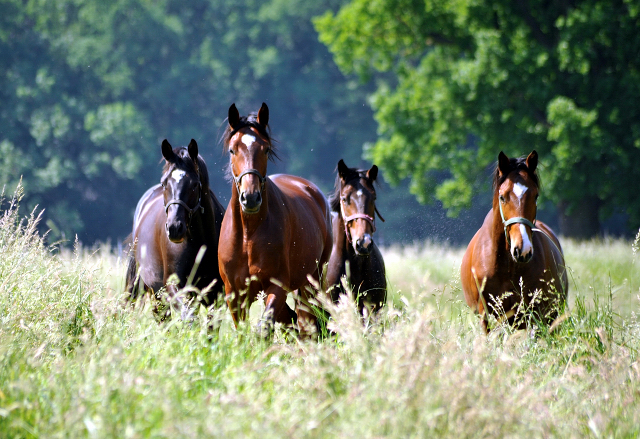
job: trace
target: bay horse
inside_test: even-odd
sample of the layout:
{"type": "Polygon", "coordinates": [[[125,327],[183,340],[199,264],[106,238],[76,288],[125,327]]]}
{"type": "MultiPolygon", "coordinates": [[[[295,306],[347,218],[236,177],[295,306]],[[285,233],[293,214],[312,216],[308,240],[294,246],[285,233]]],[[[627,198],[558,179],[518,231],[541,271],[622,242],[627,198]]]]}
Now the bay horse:
{"type": "Polygon", "coordinates": [[[378,173],[378,168],[375,164],[369,169],[349,168],[342,159],[338,162],[334,193],[329,198],[332,213],[333,241],[332,251],[327,270],[326,285],[330,288],[332,300],[336,301],[343,291],[340,279],[345,276],[356,294],[359,312],[362,316],[365,305],[375,313],[386,303],[386,277],[384,260],[373,238],[375,230],[375,214],[384,222],[375,205],[376,193],[374,186],[378,173]]]}
{"type": "Polygon", "coordinates": [[[483,317],[481,324],[484,331],[488,333],[488,312],[500,322],[507,321],[519,330],[527,327],[526,311],[535,319],[548,324],[554,320],[567,299],[568,281],[564,258],[560,242],[551,229],[544,223],[536,220],[539,179],[536,173],[538,154],[534,149],[526,158],[508,158],[503,152],[499,153],[497,166],[494,175],[493,206],[486,216],[483,224],[469,243],[461,264],[461,282],[467,304],[483,317]]]}
{"type": "Polygon", "coordinates": [[[160,148],[165,162],[160,183],[150,188],[139,201],[134,216],[132,237],[133,247],[129,257],[126,281],[126,287],[133,301],[144,291],[157,292],[165,286],[171,300],[179,300],[176,295],[179,289],[184,287],[192,274],[194,265],[198,264],[192,279],[192,285],[202,291],[214,281],[216,282],[204,298],[207,305],[214,304],[222,293],[223,284],[220,276],[217,257],[220,229],[225,211],[209,186],[209,176],[205,162],[199,154],[197,142],[192,139],[188,146],[174,149],[165,138],[160,148]],[[172,274],[176,274],[180,282],[166,284],[172,274]],[[198,255],[203,247],[204,251],[200,259],[198,255]]]}
{"type": "Polygon", "coordinates": [[[249,307],[262,291],[265,296],[265,309],[258,328],[264,336],[269,333],[275,322],[297,326],[301,333],[315,332],[316,317],[309,306],[309,300],[316,296],[309,287],[311,278],[319,283],[323,265],[329,260],[332,238],[329,206],[326,198],[316,185],[300,177],[282,174],[267,176],[267,162],[276,156],[268,123],[270,110],[264,102],[258,112],[241,117],[234,103],[228,110],[228,124],[222,138],[225,150],[230,156],[228,174],[231,185],[231,198],[222,224],[218,256],[221,276],[224,282],[227,302],[236,326],[246,318],[249,307]],[[297,289],[295,313],[286,303],[287,293],[297,289]]]}

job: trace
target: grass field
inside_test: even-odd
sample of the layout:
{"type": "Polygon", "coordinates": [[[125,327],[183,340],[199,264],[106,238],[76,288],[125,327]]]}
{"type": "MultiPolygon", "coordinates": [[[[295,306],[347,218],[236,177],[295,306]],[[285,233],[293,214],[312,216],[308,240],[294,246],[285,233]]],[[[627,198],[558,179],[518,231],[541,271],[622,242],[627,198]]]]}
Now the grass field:
{"type": "Polygon", "coordinates": [[[107,248],[58,252],[44,245],[34,226],[35,218],[21,222],[11,208],[0,219],[0,438],[59,438],[298,437],[638,437],[640,433],[640,320],[640,275],[630,241],[604,240],[581,243],[563,241],[571,270],[569,316],[556,333],[539,332],[536,338],[501,327],[487,337],[481,334],[477,318],[463,304],[457,271],[463,250],[430,243],[384,249],[391,289],[389,303],[377,320],[363,326],[348,299],[332,308],[332,327],[338,336],[321,341],[298,341],[278,332],[270,342],[259,339],[248,325],[233,331],[225,308],[214,312],[224,323],[218,334],[207,333],[204,312],[192,323],[171,321],[158,325],[149,307],[127,308],[123,306],[123,263],[107,248]]]}

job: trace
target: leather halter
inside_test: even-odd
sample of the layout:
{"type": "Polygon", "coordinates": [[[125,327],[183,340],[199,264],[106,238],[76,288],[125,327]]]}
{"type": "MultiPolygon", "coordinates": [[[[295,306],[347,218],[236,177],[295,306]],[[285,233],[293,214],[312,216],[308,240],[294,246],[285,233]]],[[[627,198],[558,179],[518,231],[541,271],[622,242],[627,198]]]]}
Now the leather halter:
{"type": "MultiPolygon", "coordinates": [[[[340,200],[341,214],[344,223],[345,231],[346,236],[349,243],[351,242],[351,238],[350,234],[348,230],[348,224],[352,221],[356,219],[363,219],[369,223],[372,227],[372,233],[375,233],[376,229],[375,222],[375,215],[373,217],[363,213],[356,213],[349,216],[345,216],[345,212],[343,203],[342,199],[340,200]]],[[[378,211],[376,206],[375,211],[383,222],[385,221],[378,211]]]]}
{"type": "Polygon", "coordinates": [[[202,188],[202,184],[199,180],[198,185],[199,191],[198,200],[197,204],[192,208],[188,206],[185,202],[177,198],[175,198],[168,202],[165,206],[165,212],[168,216],[168,210],[171,205],[176,204],[184,207],[188,214],[188,218],[187,227],[189,227],[191,219],[194,213],[196,213],[198,209],[204,214],[204,208],[201,204],[202,188]]]}
{"type": "Polygon", "coordinates": [[[505,219],[502,206],[503,202],[499,198],[499,208],[504,229],[505,237],[508,244],[510,241],[507,230],[510,225],[519,223],[520,224],[524,224],[530,227],[531,231],[538,230],[535,226],[536,219],[534,218],[533,222],[523,217],[513,217],[505,221],[505,219]]]}
{"type": "Polygon", "coordinates": [[[233,176],[237,191],[239,196],[241,194],[240,189],[240,185],[242,177],[248,174],[253,174],[257,176],[261,184],[261,193],[263,193],[265,189],[265,184],[267,177],[260,174],[258,170],[254,169],[249,169],[242,172],[237,178],[231,171],[231,175],[233,176]]]}

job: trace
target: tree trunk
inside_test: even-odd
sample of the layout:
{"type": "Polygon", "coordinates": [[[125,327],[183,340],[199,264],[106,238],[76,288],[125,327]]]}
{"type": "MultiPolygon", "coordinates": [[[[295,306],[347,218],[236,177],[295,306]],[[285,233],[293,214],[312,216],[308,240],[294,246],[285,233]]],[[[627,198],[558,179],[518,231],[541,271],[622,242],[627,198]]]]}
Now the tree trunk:
{"type": "Polygon", "coordinates": [[[558,204],[560,232],[563,236],[579,239],[588,239],[598,235],[600,232],[599,209],[601,204],[599,199],[595,197],[589,197],[582,200],[569,208],[568,203],[563,201],[558,204]]]}

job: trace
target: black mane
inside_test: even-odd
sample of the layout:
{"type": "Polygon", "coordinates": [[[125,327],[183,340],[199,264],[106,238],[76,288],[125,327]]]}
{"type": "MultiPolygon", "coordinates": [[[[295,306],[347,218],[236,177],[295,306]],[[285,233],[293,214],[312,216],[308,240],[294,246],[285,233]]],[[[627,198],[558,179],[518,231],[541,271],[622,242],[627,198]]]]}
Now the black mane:
{"type": "Polygon", "coordinates": [[[496,163],[494,172],[493,191],[497,191],[502,184],[512,172],[517,171],[523,170],[527,173],[534,183],[539,189],[540,185],[539,175],[535,172],[531,172],[526,163],[527,156],[516,158],[509,158],[509,167],[508,171],[501,175],[497,161],[496,163]]]}

